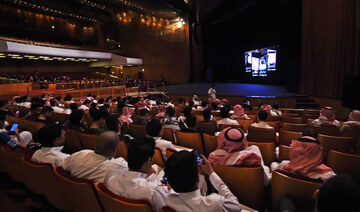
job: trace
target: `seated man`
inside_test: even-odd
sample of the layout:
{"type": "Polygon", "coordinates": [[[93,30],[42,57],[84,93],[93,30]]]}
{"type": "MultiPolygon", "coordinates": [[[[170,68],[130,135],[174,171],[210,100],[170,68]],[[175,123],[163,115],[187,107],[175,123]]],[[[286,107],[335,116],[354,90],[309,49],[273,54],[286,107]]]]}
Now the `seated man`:
{"type": "Polygon", "coordinates": [[[63,161],[62,166],[65,170],[70,172],[75,177],[88,179],[93,181],[96,183],[104,182],[105,178],[108,177],[119,174],[124,174],[128,169],[128,165],[126,161],[121,157],[114,159],[115,154],[116,155],[119,142],[119,138],[116,132],[111,131],[107,131],[99,135],[96,143],[95,150],[82,150],[73,154],[67,158],[63,161]]]}
{"type": "Polygon", "coordinates": [[[83,110],[89,110],[90,105],[91,101],[92,100],[87,99],[82,103],[84,104],[80,105],[78,109],[83,110]]]}
{"type": "Polygon", "coordinates": [[[202,133],[202,130],[197,128],[196,127],[196,116],[194,114],[190,113],[186,118],[185,120],[185,124],[183,129],[180,130],[183,132],[198,132],[202,133]]]}
{"type": "Polygon", "coordinates": [[[52,125],[47,125],[43,127],[38,131],[36,136],[37,138],[37,142],[41,143],[42,148],[36,151],[32,156],[31,160],[37,162],[46,163],[50,163],[56,166],[60,166],[63,160],[71,155],[63,153],[61,151],[65,142],[65,132],[60,125],[56,124],[50,124],[52,125]]]}
{"type": "Polygon", "coordinates": [[[152,119],[146,126],[146,131],[148,136],[152,137],[155,141],[156,147],[160,149],[165,160],[167,160],[166,150],[167,148],[176,150],[175,149],[173,145],[170,141],[165,140],[161,138],[163,131],[162,126],[159,120],[155,119],[152,119]]]}
{"type": "Polygon", "coordinates": [[[360,111],[358,110],[354,110],[350,113],[349,117],[349,121],[343,123],[341,130],[343,130],[343,128],[348,127],[360,127],[360,111]]]}
{"type": "Polygon", "coordinates": [[[14,133],[16,135],[9,135],[5,129],[4,128],[6,120],[6,112],[4,111],[0,111],[0,143],[5,143],[15,150],[20,150],[26,147],[32,140],[32,135],[30,132],[26,131],[24,131],[20,133],[19,132],[18,128],[15,128],[14,133]]]}
{"type": "Polygon", "coordinates": [[[196,109],[196,111],[202,111],[206,109],[207,107],[208,102],[206,101],[202,101],[201,104],[201,106],[198,106],[196,109]]]}
{"type": "Polygon", "coordinates": [[[92,117],[93,121],[89,129],[88,128],[88,133],[91,134],[100,134],[105,131],[105,121],[108,116],[109,115],[107,111],[95,109],[92,113],[92,117]]]}
{"type": "Polygon", "coordinates": [[[23,118],[26,119],[32,120],[37,119],[40,113],[43,106],[44,105],[38,102],[33,102],[31,105],[29,113],[24,116],[23,118]]]}
{"type": "Polygon", "coordinates": [[[83,132],[87,130],[87,126],[85,125],[83,121],[84,115],[84,111],[80,110],[75,110],[70,114],[69,118],[63,125],[64,129],[73,129],[80,132],[83,132]]]}
{"type": "Polygon", "coordinates": [[[257,124],[256,122],[250,125],[254,127],[264,128],[273,129],[273,127],[267,124],[266,120],[268,116],[268,113],[266,111],[262,110],[261,109],[258,113],[259,122],[257,124]]]}
{"type": "Polygon", "coordinates": [[[144,108],[145,109],[141,109],[139,113],[139,119],[133,122],[133,124],[140,125],[146,125],[149,121],[149,113],[150,113],[148,109],[144,108]]]}
{"type": "Polygon", "coordinates": [[[44,106],[41,110],[41,111],[38,117],[32,121],[34,121],[46,123],[50,123],[50,119],[52,115],[52,114],[54,111],[51,107],[47,106],[44,106]]]}
{"type": "Polygon", "coordinates": [[[233,119],[237,119],[235,118],[242,119],[251,119],[245,114],[244,109],[241,105],[238,104],[234,106],[234,114],[230,117],[233,119]]]}
{"type": "Polygon", "coordinates": [[[248,143],[244,132],[239,128],[233,128],[229,127],[222,130],[220,134],[217,136],[218,146],[216,150],[209,154],[209,160],[212,164],[235,165],[237,166],[256,167],[262,166],[264,170],[264,181],[266,187],[268,185],[271,178],[269,167],[265,166],[262,157],[260,150],[257,146],[253,145],[248,148],[248,143]]]}
{"type": "Polygon", "coordinates": [[[289,154],[290,160],[284,160],[280,163],[274,162],[271,165],[271,171],[278,169],[283,170],[291,174],[299,175],[313,179],[317,179],[326,180],[336,175],[331,168],[322,163],[323,159],[323,149],[318,140],[316,131],[312,128],[306,128],[303,132],[303,136],[297,140],[292,141],[290,150],[289,154]]]}
{"type": "Polygon", "coordinates": [[[58,102],[56,99],[51,99],[50,101],[50,105],[52,109],[53,109],[55,113],[62,113],[63,111],[63,109],[59,107],[58,102]]]}
{"type": "Polygon", "coordinates": [[[217,124],[218,126],[222,124],[227,125],[239,125],[239,123],[235,120],[229,118],[229,115],[230,109],[229,105],[227,105],[223,107],[220,110],[220,115],[223,119],[217,121],[217,124]]]}
{"type": "MultiPolygon", "coordinates": [[[[72,110],[71,111],[70,106],[72,103],[68,101],[64,103],[64,109],[61,113],[67,114],[71,114],[72,110]]],[[[75,104],[76,106],[76,103],[75,104]]]]}
{"type": "Polygon", "coordinates": [[[184,122],[183,121],[182,119],[175,117],[175,109],[172,107],[167,107],[166,109],[165,118],[162,119],[161,122],[164,128],[170,128],[174,130],[180,130],[180,125],[182,126],[184,122]]]}
{"type": "Polygon", "coordinates": [[[128,153],[127,157],[128,161],[129,171],[122,175],[116,175],[109,178],[105,181],[106,186],[114,193],[123,197],[133,199],[146,199],[151,202],[154,211],[158,211],[161,207],[165,206],[165,200],[168,194],[167,186],[160,186],[160,180],[163,174],[158,178],[156,178],[153,180],[146,178],[150,175],[154,174],[154,170],[152,166],[152,158],[154,154],[155,146],[154,140],[150,137],[143,139],[137,139],[131,142],[128,147],[128,153]]]}
{"type": "Polygon", "coordinates": [[[315,211],[321,212],[344,211],[351,211],[358,210],[355,208],[360,208],[359,200],[360,198],[360,185],[359,181],[352,176],[345,174],[340,174],[325,181],[320,188],[316,190],[313,196],[316,198],[316,207],[315,211]]]}
{"type": "Polygon", "coordinates": [[[330,107],[325,107],[320,110],[320,114],[319,118],[314,120],[311,124],[313,126],[322,126],[320,125],[329,126],[333,126],[340,127],[340,123],[339,121],[335,119],[335,111],[330,107]]]}
{"type": "Polygon", "coordinates": [[[274,112],[271,105],[266,104],[262,104],[260,107],[260,110],[263,110],[267,112],[269,116],[280,116],[275,112],[274,112]]]}
{"type": "Polygon", "coordinates": [[[196,211],[241,211],[241,207],[236,197],[234,196],[226,185],[214,171],[209,161],[204,157],[205,164],[198,164],[197,158],[194,153],[184,150],[179,152],[174,153],[167,161],[164,168],[165,174],[168,180],[168,187],[172,188],[175,192],[171,192],[166,200],[166,204],[177,211],[191,212],[196,211]],[[200,172],[208,176],[211,183],[218,192],[219,194],[214,193],[208,196],[202,196],[198,187],[199,181],[199,166],[200,168],[200,172]]]}

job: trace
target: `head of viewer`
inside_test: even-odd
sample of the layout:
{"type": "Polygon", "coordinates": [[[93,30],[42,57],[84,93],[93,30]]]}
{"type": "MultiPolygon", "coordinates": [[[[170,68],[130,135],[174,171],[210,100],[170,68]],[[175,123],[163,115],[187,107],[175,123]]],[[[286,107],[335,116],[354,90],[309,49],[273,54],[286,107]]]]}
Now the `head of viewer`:
{"type": "Polygon", "coordinates": [[[146,131],[149,136],[154,137],[161,137],[163,132],[162,127],[162,126],[159,120],[155,119],[152,119],[151,121],[147,123],[146,127],[146,131]]]}
{"type": "Polygon", "coordinates": [[[268,117],[268,113],[264,110],[260,110],[258,113],[258,117],[260,121],[266,121],[267,117],[268,117]]]}
{"type": "Polygon", "coordinates": [[[165,165],[164,171],[170,185],[174,190],[179,193],[190,192],[196,190],[198,186],[198,164],[197,159],[194,153],[184,150],[182,151],[176,152],[170,156],[165,165]]]}
{"type": "Polygon", "coordinates": [[[170,118],[174,116],[175,114],[175,109],[172,107],[167,107],[166,109],[166,113],[164,113],[170,117],[170,118]]]}
{"type": "Polygon", "coordinates": [[[185,123],[186,121],[186,125],[190,128],[194,128],[196,124],[196,116],[193,114],[189,114],[186,118],[185,123]]]}
{"type": "Polygon", "coordinates": [[[147,173],[151,170],[152,160],[155,150],[155,143],[153,138],[147,137],[143,139],[136,139],[131,142],[128,147],[128,153],[127,157],[128,165],[130,170],[137,171],[145,173],[147,173]]]}
{"type": "Polygon", "coordinates": [[[113,131],[107,131],[100,134],[97,139],[94,152],[97,154],[102,155],[108,158],[112,158],[116,155],[119,142],[119,137],[117,133],[113,131]]]}
{"type": "Polygon", "coordinates": [[[114,115],[116,114],[109,116],[106,120],[105,122],[107,129],[115,132],[120,133],[121,128],[121,124],[119,119],[119,115],[114,115]]]}
{"type": "Polygon", "coordinates": [[[307,136],[311,137],[315,139],[317,139],[317,132],[313,129],[315,128],[305,128],[302,133],[302,136],[307,136]]]}
{"type": "Polygon", "coordinates": [[[64,145],[65,141],[65,132],[59,124],[52,124],[42,127],[37,133],[37,142],[41,143],[42,147],[55,147],[64,145]]]}
{"type": "Polygon", "coordinates": [[[205,108],[207,109],[203,110],[202,114],[204,119],[204,121],[209,121],[211,117],[211,110],[209,108],[205,108]]]}
{"type": "Polygon", "coordinates": [[[228,118],[229,117],[229,113],[230,111],[228,107],[224,107],[220,109],[220,116],[223,118],[228,118]]]}

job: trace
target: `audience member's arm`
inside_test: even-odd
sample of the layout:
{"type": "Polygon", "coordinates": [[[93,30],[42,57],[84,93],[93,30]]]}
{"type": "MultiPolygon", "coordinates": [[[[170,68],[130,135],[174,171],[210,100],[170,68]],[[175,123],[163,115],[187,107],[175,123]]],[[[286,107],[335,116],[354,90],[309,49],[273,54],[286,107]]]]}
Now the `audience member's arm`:
{"type": "Polygon", "coordinates": [[[19,134],[19,132],[18,128],[15,128],[15,131],[14,131],[18,141],[17,146],[22,148],[26,148],[27,145],[25,144],[22,138],[19,134]]]}
{"type": "Polygon", "coordinates": [[[205,164],[200,164],[200,170],[209,177],[209,179],[212,184],[219,194],[220,195],[224,197],[224,201],[222,207],[227,208],[227,211],[237,211],[241,210],[241,207],[237,199],[232,193],[228,187],[214,171],[212,167],[210,162],[206,159],[206,157],[202,155],[203,158],[205,162],[205,164]]]}

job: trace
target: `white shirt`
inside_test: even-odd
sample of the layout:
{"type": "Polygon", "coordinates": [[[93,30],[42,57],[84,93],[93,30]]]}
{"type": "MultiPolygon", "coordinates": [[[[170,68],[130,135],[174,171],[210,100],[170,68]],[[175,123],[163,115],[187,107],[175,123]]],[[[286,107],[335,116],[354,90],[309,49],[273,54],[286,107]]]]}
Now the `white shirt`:
{"type": "Polygon", "coordinates": [[[251,126],[260,128],[264,128],[273,129],[273,127],[269,125],[265,122],[263,121],[258,122],[260,123],[256,123],[256,122],[252,124],[251,125],[251,126]]]}
{"type": "Polygon", "coordinates": [[[126,198],[135,199],[146,199],[150,201],[152,205],[153,211],[158,211],[161,207],[165,206],[165,200],[169,192],[166,186],[160,186],[160,181],[152,181],[145,178],[146,174],[139,172],[133,171],[129,171],[123,175],[119,175],[113,176],[106,180],[105,183],[109,190],[118,195],[126,198]]]}
{"type": "Polygon", "coordinates": [[[75,153],[70,156],[63,161],[62,166],[65,170],[70,172],[74,176],[80,178],[88,179],[93,181],[96,183],[104,182],[105,178],[108,177],[119,174],[123,174],[128,170],[128,166],[127,162],[121,157],[114,159],[109,159],[101,155],[97,154],[92,150],[82,150],[75,153]]]}
{"type": "Polygon", "coordinates": [[[89,110],[89,108],[87,106],[83,105],[82,105],[78,107],[78,109],[85,110],[89,110]]]}
{"type": "Polygon", "coordinates": [[[217,124],[218,126],[222,124],[229,125],[239,125],[239,123],[235,120],[228,118],[224,118],[222,119],[218,121],[217,120],[217,124]]]}
{"type": "Polygon", "coordinates": [[[324,125],[329,126],[333,125],[337,127],[340,127],[340,122],[337,120],[329,121],[328,119],[324,118],[317,118],[319,119],[316,119],[310,124],[313,125],[319,126],[324,125]]]}
{"type": "Polygon", "coordinates": [[[72,111],[70,110],[72,109],[66,108],[60,113],[69,114],[71,114],[72,111]]]}
{"type": "Polygon", "coordinates": [[[343,128],[348,126],[349,127],[353,126],[351,125],[360,126],[360,121],[346,121],[348,122],[344,122],[342,126],[343,128]]]}
{"type": "Polygon", "coordinates": [[[23,106],[27,108],[30,108],[31,106],[31,102],[26,102],[22,103],[22,107],[23,106]]]}
{"type": "Polygon", "coordinates": [[[172,142],[165,140],[160,137],[153,137],[155,141],[156,145],[156,147],[160,149],[164,159],[165,159],[166,162],[167,158],[166,151],[167,148],[171,149],[176,150],[173,144],[172,143],[172,142]]]}
{"type": "Polygon", "coordinates": [[[62,161],[71,155],[63,153],[61,151],[63,148],[63,146],[58,146],[60,147],[43,147],[35,152],[32,156],[31,160],[35,162],[45,163],[49,163],[54,165],[55,166],[61,166],[62,161]]]}
{"type": "Polygon", "coordinates": [[[53,109],[55,113],[62,113],[64,109],[61,108],[57,106],[53,106],[52,109],[53,109]]]}
{"type": "Polygon", "coordinates": [[[209,101],[212,100],[216,99],[216,90],[214,88],[210,88],[208,91],[209,101]]]}
{"type": "Polygon", "coordinates": [[[201,196],[200,189],[191,192],[181,193],[170,193],[166,200],[166,204],[172,208],[177,211],[188,212],[199,211],[197,212],[218,211],[241,211],[241,207],[237,199],[231,192],[227,186],[215,172],[210,175],[209,179],[212,184],[219,194],[214,193],[208,196],[201,196]]]}
{"type": "Polygon", "coordinates": [[[196,111],[202,111],[206,109],[201,106],[198,106],[196,109],[196,111]]]}

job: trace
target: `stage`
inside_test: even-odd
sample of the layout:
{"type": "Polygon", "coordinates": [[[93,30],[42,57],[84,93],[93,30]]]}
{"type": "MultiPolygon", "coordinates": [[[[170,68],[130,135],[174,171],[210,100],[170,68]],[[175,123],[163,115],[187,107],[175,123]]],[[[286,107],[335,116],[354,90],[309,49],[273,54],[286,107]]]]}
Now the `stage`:
{"type": "MultiPolygon", "coordinates": [[[[216,83],[216,92],[217,96],[225,96],[248,97],[273,98],[287,97],[292,95],[296,95],[295,93],[287,92],[285,86],[265,85],[250,84],[232,83],[216,83]]],[[[169,95],[183,95],[187,96],[195,94],[199,96],[207,96],[208,89],[211,87],[212,83],[191,83],[185,84],[174,85],[162,87],[158,87],[158,90],[163,91],[169,95]]]]}

